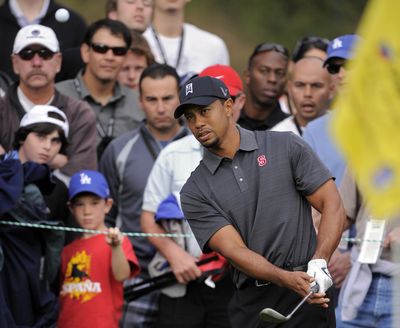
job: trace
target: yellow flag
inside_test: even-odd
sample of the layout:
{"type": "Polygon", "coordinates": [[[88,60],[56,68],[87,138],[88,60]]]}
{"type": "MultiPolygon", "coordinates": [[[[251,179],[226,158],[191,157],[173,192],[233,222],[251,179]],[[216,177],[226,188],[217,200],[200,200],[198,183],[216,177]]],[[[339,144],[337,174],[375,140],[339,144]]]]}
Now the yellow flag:
{"type": "Polygon", "coordinates": [[[347,78],[347,82],[334,105],[335,110],[332,122],[332,131],[347,160],[349,165],[355,176],[360,190],[370,207],[372,214],[378,217],[400,214],[400,24],[400,0],[370,0],[357,34],[362,37],[356,47],[354,59],[349,62],[347,78]]]}

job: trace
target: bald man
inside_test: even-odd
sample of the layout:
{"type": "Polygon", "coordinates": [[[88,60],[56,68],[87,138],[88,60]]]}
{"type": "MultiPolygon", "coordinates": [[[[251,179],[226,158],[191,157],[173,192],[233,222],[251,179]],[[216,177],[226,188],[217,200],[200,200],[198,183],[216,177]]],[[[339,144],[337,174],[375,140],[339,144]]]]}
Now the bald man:
{"type": "Polygon", "coordinates": [[[305,57],[294,64],[292,75],[288,82],[289,95],[293,102],[297,111],[295,115],[291,116],[274,126],[271,130],[276,131],[290,131],[300,136],[302,135],[304,127],[311,121],[325,113],[329,107],[330,101],[334,93],[334,85],[331,76],[323,66],[323,60],[318,57],[313,57],[305,57]]]}

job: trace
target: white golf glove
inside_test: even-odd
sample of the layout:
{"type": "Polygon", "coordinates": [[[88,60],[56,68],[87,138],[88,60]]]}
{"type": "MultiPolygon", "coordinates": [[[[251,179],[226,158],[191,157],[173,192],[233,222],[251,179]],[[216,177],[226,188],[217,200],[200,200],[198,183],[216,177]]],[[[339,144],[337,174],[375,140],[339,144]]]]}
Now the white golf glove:
{"type": "MultiPolygon", "coordinates": [[[[323,259],[314,259],[308,262],[308,267],[307,274],[315,278],[315,282],[319,284],[319,288],[318,292],[323,293],[325,293],[327,289],[331,287],[333,283],[331,276],[328,270],[326,261],[323,259]]],[[[315,283],[310,284],[313,286],[315,283]]]]}

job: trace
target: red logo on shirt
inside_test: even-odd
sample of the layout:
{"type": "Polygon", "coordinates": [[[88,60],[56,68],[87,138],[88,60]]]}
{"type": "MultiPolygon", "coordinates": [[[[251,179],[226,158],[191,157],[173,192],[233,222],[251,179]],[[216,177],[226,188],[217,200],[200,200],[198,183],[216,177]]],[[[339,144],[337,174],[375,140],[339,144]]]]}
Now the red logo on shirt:
{"type": "Polygon", "coordinates": [[[267,160],[265,155],[260,155],[259,157],[258,155],[257,162],[258,160],[258,165],[261,167],[266,165],[267,164],[267,160]]]}

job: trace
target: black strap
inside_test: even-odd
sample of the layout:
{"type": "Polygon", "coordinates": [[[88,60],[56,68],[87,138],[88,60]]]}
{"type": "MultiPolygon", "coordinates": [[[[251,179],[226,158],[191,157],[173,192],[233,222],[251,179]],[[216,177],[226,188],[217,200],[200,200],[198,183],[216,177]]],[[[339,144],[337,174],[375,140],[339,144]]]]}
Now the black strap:
{"type": "Polygon", "coordinates": [[[150,142],[145,134],[141,129],[140,131],[141,135],[144,142],[150,153],[155,161],[158,155],[158,151],[157,153],[155,149],[154,149],[150,143],[150,142]]]}
{"type": "Polygon", "coordinates": [[[293,120],[300,136],[302,136],[303,132],[300,126],[297,121],[295,116],[293,116],[293,120]]]}
{"type": "MultiPolygon", "coordinates": [[[[158,47],[163,58],[165,64],[167,64],[172,65],[167,62],[167,57],[165,52],[154,26],[150,26],[152,31],[158,47]]],[[[182,25],[182,30],[181,34],[180,41],[176,63],[174,67],[177,69],[180,63],[181,58],[182,54],[183,47],[184,41],[184,28],[182,25]]]]}

